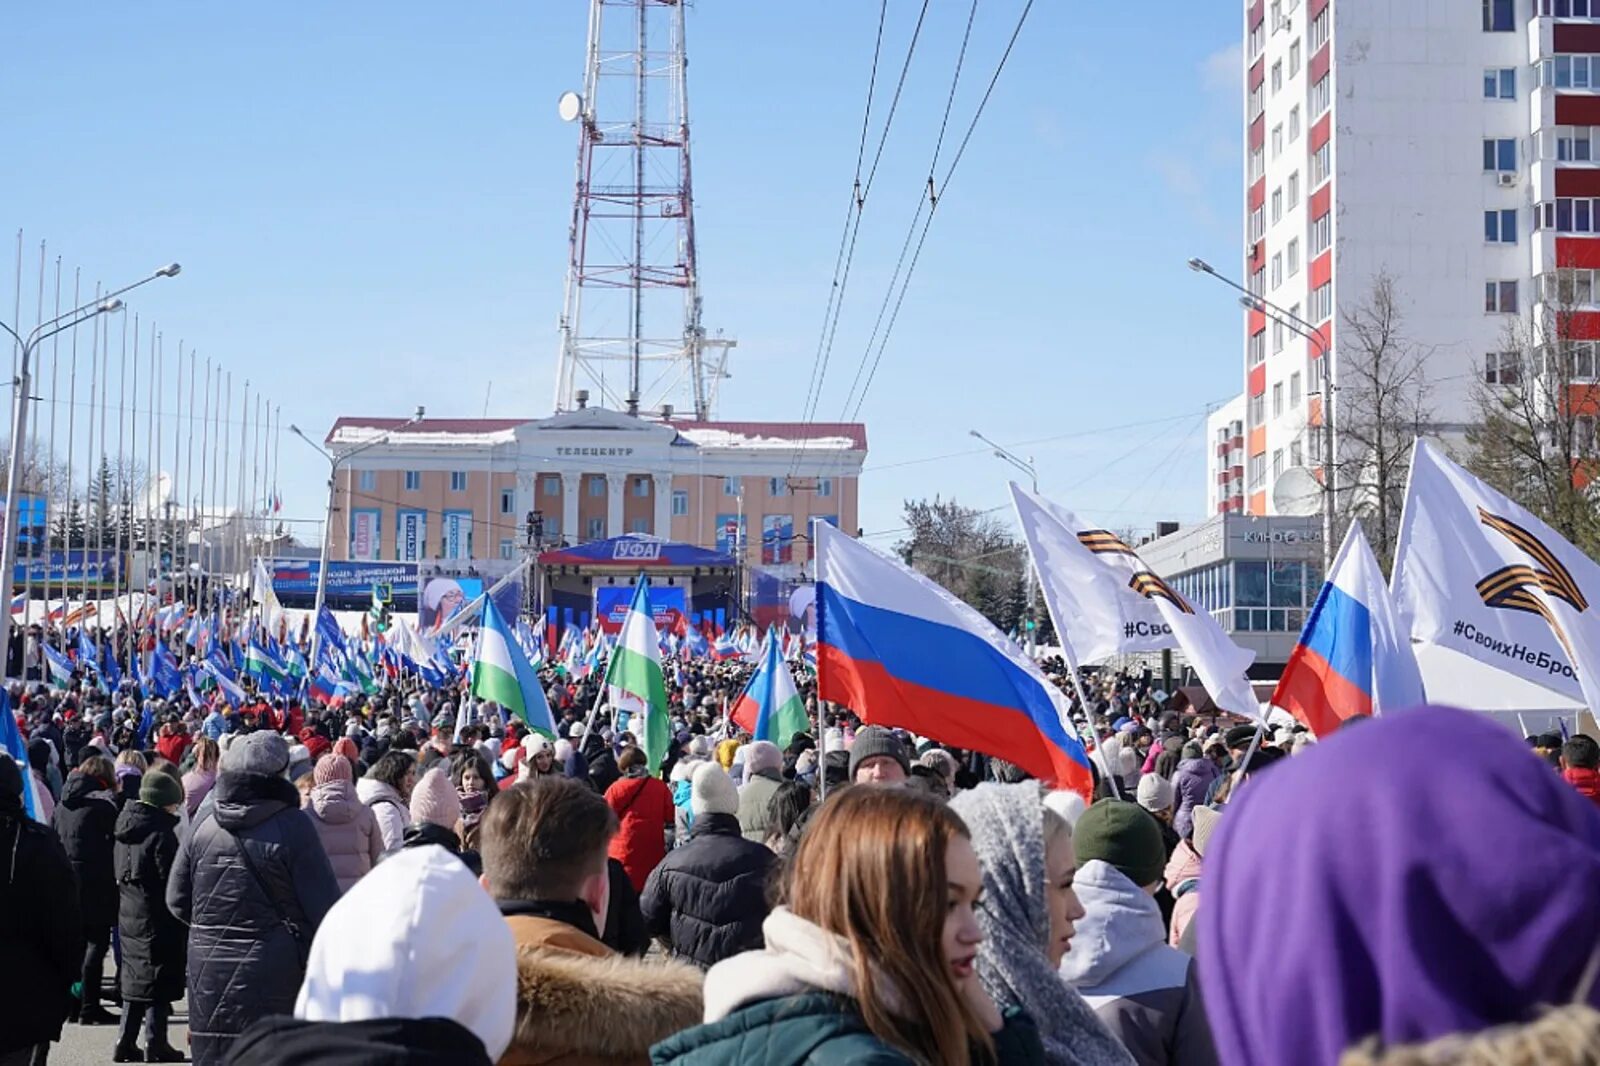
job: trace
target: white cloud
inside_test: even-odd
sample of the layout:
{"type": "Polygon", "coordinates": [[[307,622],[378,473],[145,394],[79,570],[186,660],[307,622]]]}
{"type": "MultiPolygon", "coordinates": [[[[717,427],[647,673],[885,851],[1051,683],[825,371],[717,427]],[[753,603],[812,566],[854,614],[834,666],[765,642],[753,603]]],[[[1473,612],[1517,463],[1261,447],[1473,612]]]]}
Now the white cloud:
{"type": "Polygon", "coordinates": [[[1226,93],[1236,98],[1242,91],[1244,73],[1242,43],[1236,41],[1207,55],[1199,64],[1199,71],[1202,88],[1208,92],[1226,93]]]}

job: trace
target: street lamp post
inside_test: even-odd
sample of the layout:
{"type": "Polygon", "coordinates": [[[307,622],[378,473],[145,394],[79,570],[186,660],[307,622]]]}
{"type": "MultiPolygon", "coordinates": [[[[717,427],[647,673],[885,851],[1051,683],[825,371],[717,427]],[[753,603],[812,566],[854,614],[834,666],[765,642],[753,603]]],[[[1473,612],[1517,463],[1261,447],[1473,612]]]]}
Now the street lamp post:
{"type": "Polygon", "coordinates": [[[1242,286],[1218,272],[1203,259],[1193,258],[1187,261],[1190,269],[1210,276],[1241,293],[1239,304],[1247,310],[1258,311],[1311,342],[1316,348],[1322,363],[1323,412],[1321,431],[1324,473],[1322,506],[1323,570],[1325,576],[1330,568],[1335,547],[1333,543],[1334,521],[1338,493],[1334,410],[1335,386],[1331,347],[1319,329],[1304,319],[1242,286]]]}
{"type": "MultiPolygon", "coordinates": [[[[305,434],[297,425],[291,423],[290,432],[313,448],[329,462],[328,494],[319,560],[318,578],[313,609],[312,644],[308,669],[315,672],[321,640],[317,624],[325,602],[333,521],[336,499],[337,471],[343,463],[364,451],[389,441],[392,430],[352,449],[335,454],[330,452],[305,434]]],[[[419,405],[414,415],[395,429],[404,429],[421,421],[425,409],[419,405]]]]}
{"type": "Polygon", "coordinates": [[[0,530],[0,587],[3,591],[4,606],[0,608],[0,675],[8,657],[12,615],[11,602],[15,594],[15,565],[19,495],[21,490],[28,409],[31,387],[30,359],[38,344],[49,337],[74,328],[101,314],[114,313],[124,307],[121,295],[159,278],[176,276],[182,267],[172,262],[143,278],[40,324],[24,337],[10,326],[0,322],[0,328],[20,345],[18,376],[14,382],[15,394],[3,520],[0,530]]]}
{"type": "MultiPolygon", "coordinates": [[[[1038,494],[1037,473],[1032,458],[1023,459],[991,440],[975,429],[970,429],[969,435],[979,440],[993,449],[993,455],[1028,474],[1033,494],[1038,494]]],[[[1029,628],[1026,637],[1026,649],[1030,658],[1035,656],[1037,645],[1036,581],[1031,562],[1024,572],[1027,581],[1026,598],[1029,628]]]]}

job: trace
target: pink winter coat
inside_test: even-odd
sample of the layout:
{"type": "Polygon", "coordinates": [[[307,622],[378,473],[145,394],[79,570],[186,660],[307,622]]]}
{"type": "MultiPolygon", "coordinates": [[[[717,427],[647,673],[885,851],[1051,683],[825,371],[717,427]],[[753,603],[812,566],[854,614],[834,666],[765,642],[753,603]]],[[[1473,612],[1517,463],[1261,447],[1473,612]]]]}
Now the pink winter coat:
{"type": "Polygon", "coordinates": [[[346,892],[372,868],[384,851],[384,844],[377,818],[372,809],[361,803],[350,781],[335,780],[313,787],[304,812],[311,818],[332,867],[341,892],[346,892]]]}
{"type": "Polygon", "coordinates": [[[1202,859],[1187,840],[1182,840],[1174,851],[1164,871],[1165,884],[1175,898],[1168,943],[1176,947],[1198,909],[1200,900],[1200,883],[1202,859]]]}
{"type": "Polygon", "coordinates": [[[214,787],[216,778],[216,771],[194,769],[183,775],[182,781],[185,791],[185,804],[191,818],[197,809],[214,787]]]}

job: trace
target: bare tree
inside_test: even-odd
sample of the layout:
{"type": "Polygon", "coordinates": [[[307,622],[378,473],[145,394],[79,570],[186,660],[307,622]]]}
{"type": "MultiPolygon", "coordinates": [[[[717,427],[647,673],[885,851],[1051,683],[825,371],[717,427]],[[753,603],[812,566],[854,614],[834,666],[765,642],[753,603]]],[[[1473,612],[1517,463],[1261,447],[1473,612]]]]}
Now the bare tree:
{"type": "Polygon", "coordinates": [[[1590,556],[1600,550],[1600,515],[1589,488],[1600,456],[1595,440],[1595,416],[1597,411],[1596,342],[1579,336],[1577,311],[1594,299],[1590,272],[1562,268],[1544,276],[1533,314],[1506,327],[1501,352],[1488,354],[1473,395],[1479,421],[1467,432],[1472,451],[1469,464],[1474,473],[1528,509],[1590,556]]]}
{"type": "MultiPolygon", "coordinates": [[[[24,449],[21,480],[24,493],[44,494],[50,486],[60,484],[64,479],[64,464],[49,452],[43,444],[33,441],[24,449]]],[[[0,494],[8,490],[9,466],[9,444],[0,442],[0,494]]]]}
{"type": "MultiPolygon", "coordinates": [[[[932,500],[906,500],[902,511],[909,534],[894,547],[904,561],[986,615],[1003,629],[1010,629],[1019,619],[1011,604],[1015,585],[1020,585],[1026,560],[1023,550],[997,516],[936,497],[932,500]]],[[[1025,585],[1021,597],[1026,601],[1025,585]]]]}
{"type": "Polygon", "coordinates": [[[1342,308],[1335,424],[1338,438],[1336,471],[1340,500],[1337,536],[1354,517],[1362,520],[1375,554],[1386,569],[1391,561],[1398,530],[1413,442],[1433,421],[1426,365],[1432,349],[1414,342],[1405,332],[1402,299],[1393,276],[1381,270],[1360,302],[1342,308]]]}

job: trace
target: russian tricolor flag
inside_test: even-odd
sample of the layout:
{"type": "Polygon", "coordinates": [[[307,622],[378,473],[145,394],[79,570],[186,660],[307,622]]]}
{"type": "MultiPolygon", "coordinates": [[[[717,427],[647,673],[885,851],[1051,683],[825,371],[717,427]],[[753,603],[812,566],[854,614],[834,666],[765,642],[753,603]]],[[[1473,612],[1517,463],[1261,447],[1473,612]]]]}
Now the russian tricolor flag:
{"type": "Polygon", "coordinates": [[[1067,699],[1016,646],[976,611],[933,582],[824,523],[816,523],[819,697],[847,706],[867,722],[902,727],[945,743],[1003,758],[1059,788],[1079,791],[1087,800],[1093,786],[1088,757],[1073,731],[1067,699]]]}
{"type": "Polygon", "coordinates": [[[1271,703],[1294,715],[1319,737],[1325,737],[1348,719],[1418,706],[1425,702],[1424,688],[1407,628],[1399,624],[1390,591],[1358,522],[1351,527],[1279,681],[1271,703]]]}

